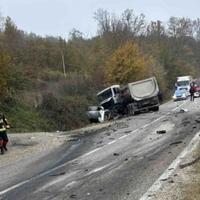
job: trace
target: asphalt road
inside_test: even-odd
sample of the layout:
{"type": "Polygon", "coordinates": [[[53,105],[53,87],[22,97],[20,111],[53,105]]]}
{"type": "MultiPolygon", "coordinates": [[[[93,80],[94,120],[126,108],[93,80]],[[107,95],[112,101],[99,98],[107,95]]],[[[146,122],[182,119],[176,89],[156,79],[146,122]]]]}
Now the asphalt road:
{"type": "Polygon", "coordinates": [[[68,142],[48,155],[40,156],[36,159],[30,158],[17,163],[15,166],[7,166],[0,169],[0,176],[3,177],[0,181],[0,199],[11,200],[25,200],[29,199],[34,200],[59,200],[63,199],[68,200],[74,199],[85,200],[132,200],[139,199],[158,178],[187,145],[191,140],[200,127],[200,97],[193,102],[188,101],[171,102],[161,105],[159,112],[144,113],[131,117],[120,120],[104,129],[103,130],[91,132],[80,137],[77,135],[72,141],[68,142]],[[183,107],[188,112],[180,112],[183,107]],[[23,163],[26,163],[25,168],[23,163]]]}

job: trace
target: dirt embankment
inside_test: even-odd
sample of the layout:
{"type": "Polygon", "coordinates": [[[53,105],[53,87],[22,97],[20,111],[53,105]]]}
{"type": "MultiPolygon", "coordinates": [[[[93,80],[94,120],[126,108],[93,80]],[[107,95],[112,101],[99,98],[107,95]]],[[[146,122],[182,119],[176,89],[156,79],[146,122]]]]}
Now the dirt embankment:
{"type": "Polygon", "coordinates": [[[38,153],[46,151],[50,151],[54,148],[57,147],[67,140],[68,140],[69,136],[65,135],[63,135],[60,133],[46,133],[40,132],[42,133],[34,133],[14,134],[8,134],[9,137],[8,150],[4,155],[0,155],[0,166],[2,166],[11,162],[29,157],[38,153]]]}
{"type": "Polygon", "coordinates": [[[73,140],[73,137],[78,135],[87,134],[94,131],[101,130],[109,126],[114,122],[108,122],[110,123],[106,123],[89,126],[84,128],[72,131],[64,132],[54,132],[50,133],[48,132],[26,133],[21,133],[9,134],[9,131],[8,133],[9,141],[8,146],[8,150],[4,155],[0,155],[0,167],[14,162],[19,160],[28,158],[31,156],[36,155],[42,153],[50,153],[53,149],[58,147],[68,141],[73,140]]]}

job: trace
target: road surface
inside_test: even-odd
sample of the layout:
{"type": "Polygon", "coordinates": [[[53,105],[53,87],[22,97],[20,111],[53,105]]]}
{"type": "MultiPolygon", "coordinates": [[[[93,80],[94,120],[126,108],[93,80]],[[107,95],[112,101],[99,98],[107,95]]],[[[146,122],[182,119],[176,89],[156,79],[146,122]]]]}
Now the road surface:
{"type": "Polygon", "coordinates": [[[63,199],[68,200],[74,199],[83,200],[135,200],[140,199],[143,195],[188,144],[200,128],[200,97],[193,102],[187,101],[169,102],[160,106],[159,112],[144,113],[131,117],[126,118],[113,123],[106,128],[87,133],[80,136],[76,135],[73,140],[67,142],[49,154],[45,153],[18,161],[14,164],[0,167],[0,199],[7,200],[24,200],[28,199],[35,200],[59,200],[63,199]]]}

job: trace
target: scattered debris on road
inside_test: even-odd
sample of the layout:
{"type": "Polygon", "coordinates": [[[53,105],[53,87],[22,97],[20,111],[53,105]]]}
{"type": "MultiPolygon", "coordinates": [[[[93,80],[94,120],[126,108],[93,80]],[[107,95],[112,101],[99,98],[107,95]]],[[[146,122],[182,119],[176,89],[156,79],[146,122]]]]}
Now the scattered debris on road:
{"type": "Polygon", "coordinates": [[[169,179],[167,178],[163,179],[160,179],[160,181],[167,181],[169,179]]]}
{"type": "Polygon", "coordinates": [[[76,196],[75,193],[74,195],[73,193],[70,197],[70,198],[74,198],[75,200],[76,196]]]}
{"type": "Polygon", "coordinates": [[[198,119],[194,120],[198,123],[200,123],[200,119],[198,119]]]}
{"type": "Polygon", "coordinates": [[[181,108],[180,111],[180,113],[183,113],[188,112],[188,109],[181,108]]]}
{"type": "Polygon", "coordinates": [[[125,133],[129,133],[133,131],[132,130],[129,130],[125,131],[125,133]]]}
{"type": "Polygon", "coordinates": [[[171,142],[170,146],[175,145],[177,145],[183,143],[182,141],[177,141],[172,143],[171,142]]]}
{"type": "Polygon", "coordinates": [[[166,130],[160,130],[155,132],[158,134],[165,134],[166,132],[166,130]]]}

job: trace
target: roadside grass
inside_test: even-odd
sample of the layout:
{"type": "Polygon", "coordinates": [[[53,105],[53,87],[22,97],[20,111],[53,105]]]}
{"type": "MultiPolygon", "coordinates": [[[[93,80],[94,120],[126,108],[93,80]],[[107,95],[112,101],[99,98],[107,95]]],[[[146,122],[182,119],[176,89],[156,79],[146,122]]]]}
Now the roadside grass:
{"type": "MultiPolygon", "coordinates": [[[[183,194],[184,192],[184,199],[182,200],[200,200],[200,161],[196,163],[192,166],[191,173],[191,179],[190,183],[187,183],[184,187],[183,194]]],[[[194,158],[196,158],[200,156],[200,145],[199,145],[196,152],[194,154],[194,158]]]]}
{"type": "Polygon", "coordinates": [[[8,131],[11,132],[15,132],[13,133],[19,132],[17,133],[24,132],[37,132],[47,130],[49,129],[49,123],[46,119],[41,117],[40,115],[36,110],[32,109],[27,105],[20,103],[22,104],[17,104],[17,106],[11,107],[6,114],[7,117],[9,122],[10,122],[12,128],[8,131]]]}

